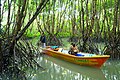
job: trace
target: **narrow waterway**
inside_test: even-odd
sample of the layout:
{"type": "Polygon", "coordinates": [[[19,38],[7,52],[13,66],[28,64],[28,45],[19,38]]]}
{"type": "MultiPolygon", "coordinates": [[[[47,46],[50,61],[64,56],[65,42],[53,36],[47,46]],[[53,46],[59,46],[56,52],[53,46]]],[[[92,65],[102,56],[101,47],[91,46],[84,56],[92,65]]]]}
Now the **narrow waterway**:
{"type": "Polygon", "coordinates": [[[45,71],[42,71],[42,72],[38,70],[34,72],[34,71],[30,73],[32,74],[28,76],[28,79],[31,80],[120,80],[120,75],[119,77],[120,73],[120,63],[117,59],[117,61],[113,61],[109,60],[99,69],[94,68],[90,67],[81,66],[70,63],[62,60],[58,59],[45,55],[41,56],[43,57],[38,58],[38,61],[41,66],[45,68],[45,71]]]}

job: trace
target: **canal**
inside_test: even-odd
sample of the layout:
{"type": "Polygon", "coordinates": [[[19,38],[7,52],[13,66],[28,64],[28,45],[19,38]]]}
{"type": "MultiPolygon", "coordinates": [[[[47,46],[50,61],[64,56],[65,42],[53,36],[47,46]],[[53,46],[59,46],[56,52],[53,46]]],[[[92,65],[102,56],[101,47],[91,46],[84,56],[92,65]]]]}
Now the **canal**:
{"type": "Polygon", "coordinates": [[[45,71],[38,70],[36,71],[30,70],[32,71],[28,71],[29,74],[27,75],[28,79],[29,80],[120,80],[120,61],[118,60],[115,61],[109,60],[105,63],[104,64],[100,69],[89,67],[81,66],[70,63],[62,60],[51,57],[46,55],[42,55],[42,57],[37,58],[38,63],[43,67],[45,68],[45,71]]]}

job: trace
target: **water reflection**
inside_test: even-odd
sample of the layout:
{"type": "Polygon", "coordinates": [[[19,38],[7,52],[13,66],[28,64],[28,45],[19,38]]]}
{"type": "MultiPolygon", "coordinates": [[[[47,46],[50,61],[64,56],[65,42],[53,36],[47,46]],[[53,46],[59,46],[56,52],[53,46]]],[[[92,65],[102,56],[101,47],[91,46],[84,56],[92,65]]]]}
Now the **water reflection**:
{"type": "Polygon", "coordinates": [[[35,77],[31,79],[35,80],[106,80],[105,76],[104,75],[101,70],[101,69],[86,67],[81,66],[77,65],[67,62],[51,57],[47,56],[42,56],[44,57],[40,58],[39,62],[45,69],[46,67],[46,71],[42,72],[42,73],[38,71],[36,75],[33,76],[35,77]]]}
{"type": "Polygon", "coordinates": [[[102,68],[103,73],[104,73],[107,80],[120,80],[120,60],[110,60],[112,61],[109,60],[102,68]]]}

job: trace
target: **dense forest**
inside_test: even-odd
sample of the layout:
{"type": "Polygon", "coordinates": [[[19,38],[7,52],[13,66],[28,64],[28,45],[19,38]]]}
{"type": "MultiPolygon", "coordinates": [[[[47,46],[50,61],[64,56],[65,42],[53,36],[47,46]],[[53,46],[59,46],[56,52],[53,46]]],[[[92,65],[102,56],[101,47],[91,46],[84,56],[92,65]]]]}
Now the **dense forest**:
{"type": "Polygon", "coordinates": [[[66,45],[62,43],[62,38],[68,38],[69,43],[70,42],[75,42],[81,51],[87,52],[91,52],[97,54],[101,53],[102,54],[107,54],[111,55],[111,59],[120,59],[120,0],[0,0],[0,70],[2,77],[5,73],[10,72],[9,75],[11,78],[15,77],[21,77],[25,79],[24,71],[23,70],[28,67],[34,68],[36,66],[44,70],[34,59],[34,54],[39,53],[39,49],[34,45],[26,39],[31,39],[35,37],[39,37],[42,32],[44,32],[47,37],[47,45],[57,45],[62,46],[66,45]],[[103,44],[102,48],[97,44],[103,44]],[[20,74],[19,76],[15,75],[20,74]]]}

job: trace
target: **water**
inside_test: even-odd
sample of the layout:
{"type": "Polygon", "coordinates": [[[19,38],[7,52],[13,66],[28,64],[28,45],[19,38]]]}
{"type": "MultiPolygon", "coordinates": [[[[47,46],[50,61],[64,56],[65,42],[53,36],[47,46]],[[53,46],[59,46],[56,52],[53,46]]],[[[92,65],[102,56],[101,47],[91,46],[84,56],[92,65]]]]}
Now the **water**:
{"type": "Polygon", "coordinates": [[[76,65],[62,60],[47,56],[48,55],[44,55],[44,56],[39,58],[38,60],[41,66],[45,68],[47,70],[40,72],[42,71],[37,70],[39,71],[33,72],[30,74],[32,75],[27,78],[30,80],[120,80],[120,67],[119,69],[120,65],[120,62],[118,61],[112,61],[108,60],[100,69],[95,68],[76,65]]]}
{"type": "Polygon", "coordinates": [[[107,79],[108,80],[120,80],[120,61],[118,60],[112,60],[114,61],[109,61],[106,63],[105,64],[102,68],[103,73],[107,79]]]}

